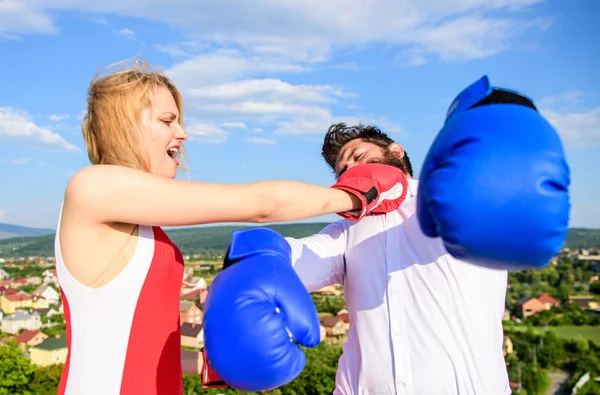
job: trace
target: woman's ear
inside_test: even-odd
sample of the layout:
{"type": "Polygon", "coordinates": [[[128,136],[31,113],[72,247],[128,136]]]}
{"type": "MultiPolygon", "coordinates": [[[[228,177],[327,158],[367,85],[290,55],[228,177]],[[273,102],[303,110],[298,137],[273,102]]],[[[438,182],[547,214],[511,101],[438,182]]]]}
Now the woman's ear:
{"type": "Polygon", "coordinates": [[[400,145],[396,143],[393,143],[388,146],[389,150],[393,152],[399,156],[401,158],[403,158],[405,154],[404,148],[400,145]]]}

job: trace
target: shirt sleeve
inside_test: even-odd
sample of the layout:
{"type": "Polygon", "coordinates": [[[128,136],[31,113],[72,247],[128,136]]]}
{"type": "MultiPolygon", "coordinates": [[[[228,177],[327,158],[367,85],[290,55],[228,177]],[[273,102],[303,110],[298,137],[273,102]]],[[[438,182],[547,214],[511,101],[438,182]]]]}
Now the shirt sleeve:
{"type": "Polygon", "coordinates": [[[286,237],[292,251],[292,264],[296,272],[309,292],[313,292],[318,290],[327,285],[342,284],[345,271],[345,256],[347,233],[346,221],[340,219],[340,221],[329,224],[318,233],[304,238],[297,239],[286,237]]]}

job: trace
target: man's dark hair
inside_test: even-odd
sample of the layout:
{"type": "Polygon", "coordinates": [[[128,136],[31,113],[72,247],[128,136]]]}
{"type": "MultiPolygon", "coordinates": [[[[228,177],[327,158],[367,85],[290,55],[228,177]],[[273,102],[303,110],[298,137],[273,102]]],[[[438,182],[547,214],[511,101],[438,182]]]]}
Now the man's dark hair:
{"type": "MultiPolygon", "coordinates": [[[[330,126],[325,136],[322,148],[322,155],[325,161],[331,169],[335,172],[335,164],[339,153],[345,144],[355,139],[362,139],[363,141],[377,145],[384,149],[385,153],[389,151],[389,147],[394,141],[378,128],[375,126],[367,126],[360,124],[353,126],[348,126],[344,123],[338,123],[330,126]]],[[[413,175],[413,169],[409,158],[405,151],[404,157],[401,159],[407,173],[412,177],[413,175]]]]}

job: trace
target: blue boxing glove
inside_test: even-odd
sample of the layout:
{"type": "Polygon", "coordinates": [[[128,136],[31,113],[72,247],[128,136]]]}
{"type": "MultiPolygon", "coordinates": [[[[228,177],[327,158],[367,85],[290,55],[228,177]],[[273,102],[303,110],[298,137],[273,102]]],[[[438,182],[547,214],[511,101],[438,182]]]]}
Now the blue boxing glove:
{"type": "Polygon", "coordinates": [[[481,266],[511,270],[544,267],[562,247],[568,230],[570,206],[569,192],[570,176],[561,141],[555,129],[540,115],[532,101],[521,94],[492,86],[485,76],[461,92],[450,106],[445,123],[431,147],[421,170],[417,201],[418,218],[422,230],[428,237],[441,237],[448,252],[455,257],[481,266]]]}
{"type": "Polygon", "coordinates": [[[204,309],[204,332],[206,357],[211,368],[225,383],[239,390],[250,392],[272,389],[290,382],[300,374],[306,363],[305,354],[296,343],[306,347],[316,347],[320,342],[320,325],[317,312],[311,297],[291,265],[291,248],[285,239],[275,231],[265,228],[254,228],[249,230],[233,232],[223,271],[218,274],[210,286],[204,309]]]}

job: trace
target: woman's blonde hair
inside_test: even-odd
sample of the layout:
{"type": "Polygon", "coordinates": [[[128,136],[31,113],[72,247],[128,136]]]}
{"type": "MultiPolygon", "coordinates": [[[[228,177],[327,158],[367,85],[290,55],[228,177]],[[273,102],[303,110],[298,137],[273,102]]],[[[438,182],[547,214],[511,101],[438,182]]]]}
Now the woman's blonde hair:
{"type": "MultiPolygon", "coordinates": [[[[161,86],[167,88],[173,96],[179,112],[178,123],[183,126],[182,99],[180,93],[171,80],[158,71],[151,70],[150,66],[141,58],[125,61],[133,66],[126,67],[103,76],[99,74],[92,80],[88,91],[87,106],[82,122],[82,131],[91,164],[106,164],[126,166],[140,170],[149,171],[148,156],[147,148],[150,141],[149,137],[142,134],[139,128],[139,118],[141,111],[152,104],[154,89],[161,86]]],[[[183,146],[178,154],[180,162],[184,159],[185,153],[183,146]]],[[[124,65],[123,61],[116,65],[124,65]]]]}

